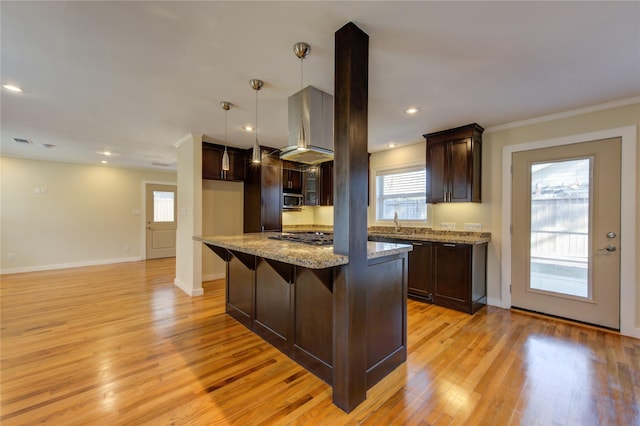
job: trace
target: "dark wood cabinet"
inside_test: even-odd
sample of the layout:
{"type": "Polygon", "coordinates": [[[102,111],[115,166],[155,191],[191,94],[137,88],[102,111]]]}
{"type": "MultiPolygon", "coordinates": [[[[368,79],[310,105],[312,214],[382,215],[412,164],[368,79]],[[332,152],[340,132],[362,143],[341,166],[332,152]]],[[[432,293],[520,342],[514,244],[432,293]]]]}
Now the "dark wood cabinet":
{"type": "Polygon", "coordinates": [[[282,183],[284,192],[291,191],[299,194],[302,190],[303,182],[303,172],[301,168],[299,163],[288,161],[282,161],[282,183]]]}
{"type": "Polygon", "coordinates": [[[423,241],[414,241],[395,238],[371,236],[370,241],[411,244],[413,249],[408,256],[408,285],[407,291],[409,297],[453,309],[469,313],[474,313],[486,304],[486,274],[487,244],[459,244],[423,241]]]}
{"type": "Polygon", "coordinates": [[[408,253],[408,266],[407,270],[408,284],[408,296],[423,301],[432,302],[433,282],[433,251],[431,242],[426,242],[406,241],[401,239],[371,236],[369,241],[396,243],[413,245],[413,250],[408,253]]]}
{"type": "Polygon", "coordinates": [[[222,171],[222,160],[224,153],[225,147],[221,145],[205,142],[202,143],[202,178],[210,180],[244,181],[247,161],[246,156],[246,151],[238,148],[231,147],[227,147],[227,154],[228,152],[230,166],[228,171],[222,171]]]}
{"type": "Polygon", "coordinates": [[[334,165],[333,161],[329,161],[321,164],[320,167],[320,177],[319,196],[318,205],[325,206],[333,206],[333,187],[334,165]]]}
{"type": "Polygon", "coordinates": [[[467,244],[433,243],[433,300],[435,304],[470,313],[474,313],[486,304],[486,270],[487,244],[479,244],[473,245],[467,244]]]}
{"type": "Polygon", "coordinates": [[[481,202],[481,153],[483,128],[474,122],[473,124],[438,132],[423,135],[426,139],[426,195],[427,203],[456,202],[481,202]]]}
{"type": "Polygon", "coordinates": [[[408,295],[429,302],[433,301],[432,297],[433,289],[433,245],[429,242],[412,242],[413,249],[408,256],[408,295]]]}
{"type": "Polygon", "coordinates": [[[282,166],[277,149],[261,147],[261,163],[256,164],[249,161],[252,154],[252,148],[245,152],[248,160],[244,189],[244,233],[254,232],[277,231],[282,231],[282,166]]]}

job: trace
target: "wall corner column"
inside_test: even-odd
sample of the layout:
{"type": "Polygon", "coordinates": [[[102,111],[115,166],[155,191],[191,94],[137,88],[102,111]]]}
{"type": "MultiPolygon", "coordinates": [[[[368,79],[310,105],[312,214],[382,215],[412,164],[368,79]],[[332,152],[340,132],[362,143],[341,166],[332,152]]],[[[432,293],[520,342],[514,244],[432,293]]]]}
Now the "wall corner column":
{"type": "Polygon", "coordinates": [[[199,296],[203,294],[202,283],[202,242],[192,240],[194,235],[201,235],[202,231],[202,137],[189,134],[182,137],[175,145],[177,150],[177,183],[178,199],[176,242],[176,275],[174,284],[190,296],[199,296]]]}

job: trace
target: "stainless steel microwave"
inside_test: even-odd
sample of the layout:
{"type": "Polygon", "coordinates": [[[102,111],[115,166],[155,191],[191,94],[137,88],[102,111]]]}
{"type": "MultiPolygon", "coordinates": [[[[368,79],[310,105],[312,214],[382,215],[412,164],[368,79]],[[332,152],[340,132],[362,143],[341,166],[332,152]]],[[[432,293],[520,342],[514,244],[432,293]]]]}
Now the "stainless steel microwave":
{"type": "Polygon", "coordinates": [[[283,193],[283,208],[288,209],[299,208],[304,206],[304,199],[303,195],[299,194],[291,193],[283,193]]]}

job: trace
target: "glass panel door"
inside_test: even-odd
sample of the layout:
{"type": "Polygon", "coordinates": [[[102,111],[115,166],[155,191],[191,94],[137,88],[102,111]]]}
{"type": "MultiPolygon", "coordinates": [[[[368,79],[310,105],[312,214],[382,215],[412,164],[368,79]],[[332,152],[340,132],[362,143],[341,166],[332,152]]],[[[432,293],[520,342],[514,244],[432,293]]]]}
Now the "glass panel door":
{"type": "Polygon", "coordinates": [[[534,163],[531,167],[531,209],[530,289],[557,293],[571,296],[589,298],[592,293],[589,288],[590,194],[591,158],[563,161],[534,163]]]}

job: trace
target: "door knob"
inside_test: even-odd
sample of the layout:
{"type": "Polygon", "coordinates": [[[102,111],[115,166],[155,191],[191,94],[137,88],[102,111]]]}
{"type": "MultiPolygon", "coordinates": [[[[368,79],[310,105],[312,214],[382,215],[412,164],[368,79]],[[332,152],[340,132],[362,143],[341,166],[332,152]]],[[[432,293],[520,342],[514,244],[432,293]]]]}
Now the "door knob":
{"type": "Polygon", "coordinates": [[[601,249],[597,249],[597,251],[602,251],[615,252],[617,249],[617,247],[613,245],[609,245],[606,247],[601,249]]]}
{"type": "Polygon", "coordinates": [[[607,234],[607,238],[612,239],[616,237],[616,233],[614,232],[608,232],[607,234]]]}

